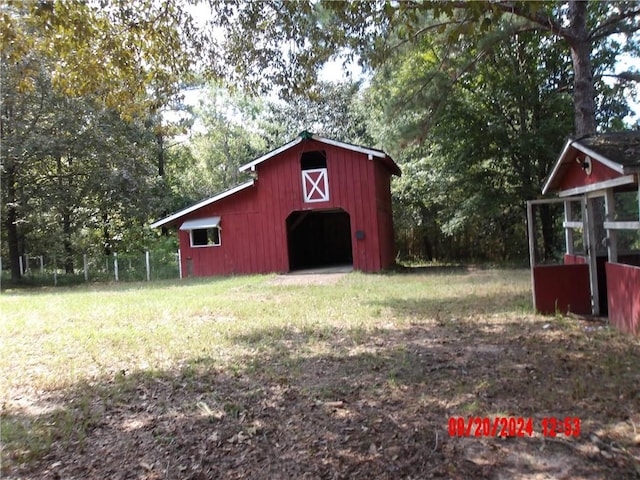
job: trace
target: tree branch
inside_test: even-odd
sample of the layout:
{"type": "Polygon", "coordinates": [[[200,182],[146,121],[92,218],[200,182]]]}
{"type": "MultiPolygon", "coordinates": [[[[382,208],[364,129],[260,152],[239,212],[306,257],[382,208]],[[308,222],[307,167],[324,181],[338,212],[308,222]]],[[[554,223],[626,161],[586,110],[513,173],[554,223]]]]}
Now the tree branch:
{"type": "MultiPolygon", "coordinates": [[[[511,2],[505,1],[499,1],[491,4],[491,6],[495,7],[504,13],[509,13],[519,17],[523,18],[552,33],[566,38],[569,34],[567,30],[562,27],[555,19],[539,11],[533,13],[515,5],[511,2]]],[[[456,1],[451,4],[456,8],[463,9],[467,9],[472,5],[468,2],[464,1],[456,1]]]]}
{"type": "Polygon", "coordinates": [[[621,72],[617,74],[603,74],[593,77],[596,78],[600,78],[604,77],[615,78],[628,82],[640,82],[640,72],[626,71],[628,72],[621,72]]]}
{"type": "Polygon", "coordinates": [[[615,33],[632,33],[640,30],[640,22],[638,22],[634,25],[625,25],[629,28],[621,28],[625,26],[619,23],[623,20],[635,17],[640,15],[640,9],[635,10],[632,10],[616,15],[611,16],[605,21],[599,24],[593,31],[589,33],[589,38],[591,41],[595,41],[615,33]]]}
{"type": "Polygon", "coordinates": [[[569,32],[564,28],[553,17],[537,11],[534,14],[514,5],[510,2],[499,2],[495,5],[506,13],[511,13],[519,17],[524,18],[539,26],[553,34],[558,35],[565,38],[569,36],[569,32]]]}

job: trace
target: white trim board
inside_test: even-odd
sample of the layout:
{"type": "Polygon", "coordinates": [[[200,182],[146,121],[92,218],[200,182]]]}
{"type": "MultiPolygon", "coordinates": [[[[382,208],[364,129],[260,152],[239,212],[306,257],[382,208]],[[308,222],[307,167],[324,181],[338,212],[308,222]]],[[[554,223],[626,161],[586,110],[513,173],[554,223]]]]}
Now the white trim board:
{"type": "Polygon", "coordinates": [[[635,175],[628,175],[621,177],[593,184],[583,186],[561,191],[557,194],[562,198],[577,195],[604,190],[610,188],[635,183],[635,175]]]}

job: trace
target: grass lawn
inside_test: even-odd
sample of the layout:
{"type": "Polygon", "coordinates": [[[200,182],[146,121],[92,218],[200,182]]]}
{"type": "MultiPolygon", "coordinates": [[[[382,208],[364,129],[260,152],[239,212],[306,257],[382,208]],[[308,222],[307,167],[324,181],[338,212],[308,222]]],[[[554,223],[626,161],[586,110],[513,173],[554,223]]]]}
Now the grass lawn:
{"type": "Polygon", "coordinates": [[[532,314],[529,270],[425,269],[409,273],[381,275],[347,274],[338,279],[311,284],[306,280],[281,282],[274,275],[4,292],[0,297],[0,370],[2,381],[2,479],[47,479],[380,478],[536,478],[640,478],[640,342],[596,322],[562,316],[544,317],[532,314]],[[524,437],[499,436],[509,417],[524,437]],[[566,417],[573,434],[559,432],[566,417]],[[457,416],[464,418],[462,435],[449,435],[458,432],[457,416]]]}

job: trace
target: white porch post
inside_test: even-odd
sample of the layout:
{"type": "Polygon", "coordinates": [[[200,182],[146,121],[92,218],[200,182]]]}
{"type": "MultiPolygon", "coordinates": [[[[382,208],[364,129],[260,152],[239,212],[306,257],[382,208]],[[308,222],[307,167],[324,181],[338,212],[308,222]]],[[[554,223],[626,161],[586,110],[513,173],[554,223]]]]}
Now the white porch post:
{"type": "MultiPolygon", "coordinates": [[[[608,261],[614,263],[618,261],[617,234],[615,229],[606,228],[608,261]]],[[[605,197],[605,221],[610,222],[615,222],[615,202],[613,189],[607,189],[605,197]]]]}
{"type": "Polygon", "coordinates": [[[150,260],[149,251],[145,251],[145,256],[146,276],[146,280],[149,281],[150,281],[150,260]]]}
{"type": "Polygon", "coordinates": [[[592,314],[596,316],[600,314],[598,285],[597,268],[597,250],[595,234],[594,215],[594,211],[592,202],[587,195],[583,195],[583,214],[585,237],[585,244],[588,257],[592,305],[592,314]]]}
{"type": "MultiPolygon", "coordinates": [[[[574,254],[574,250],[573,229],[565,227],[564,229],[565,235],[565,252],[568,254],[574,254]]],[[[564,201],[564,214],[565,224],[572,221],[572,207],[571,202],[567,200],[568,201],[564,201]]]]}
{"type": "Polygon", "coordinates": [[[532,292],[532,297],[534,308],[536,307],[535,278],[534,280],[534,268],[536,263],[535,254],[535,231],[534,224],[533,201],[526,201],[527,213],[527,221],[528,237],[529,249],[531,278],[532,292]]]}
{"type": "Polygon", "coordinates": [[[118,260],[118,256],[116,252],[114,252],[114,273],[115,281],[118,282],[119,280],[119,275],[118,260]]]}

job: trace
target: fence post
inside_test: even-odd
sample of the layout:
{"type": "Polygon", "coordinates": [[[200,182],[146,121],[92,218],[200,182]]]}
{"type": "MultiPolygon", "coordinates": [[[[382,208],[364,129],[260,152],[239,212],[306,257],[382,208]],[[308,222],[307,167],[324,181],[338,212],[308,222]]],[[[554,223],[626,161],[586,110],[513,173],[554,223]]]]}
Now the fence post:
{"type": "Polygon", "coordinates": [[[88,282],[88,269],[87,254],[83,254],[83,266],[85,282],[88,282]]]}
{"type": "Polygon", "coordinates": [[[44,275],[44,264],[43,255],[42,255],[38,258],[40,258],[40,271],[41,275],[44,275]]]}
{"type": "Polygon", "coordinates": [[[118,264],[117,252],[114,252],[114,270],[115,280],[116,282],[119,281],[119,277],[118,264]]]}
{"type": "Polygon", "coordinates": [[[179,248],[177,251],[177,257],[179,273],[179,278],[182,279],[183,277],[182,267],[181,260],[181,251],[179,248]]]}
{"type": "Polygon", "coordinates": [[[149,251],[145,251],[145,255],[146,273],[146,277],[147,281],[150,281],[150,260],[149,251]]]}
{"type": "Polygon", "coordinates": [[[54,282],[54,286],[57,286],[57,267],[56,258],[54,254],[53,261],[53,266],[54,282]]]}
{"type": "Polygon", "coordinates": [[[20,275],[23,276],[24,274],[23,256],[21,256],[23,255],[19,256],[19,261],[20,275]]]}

